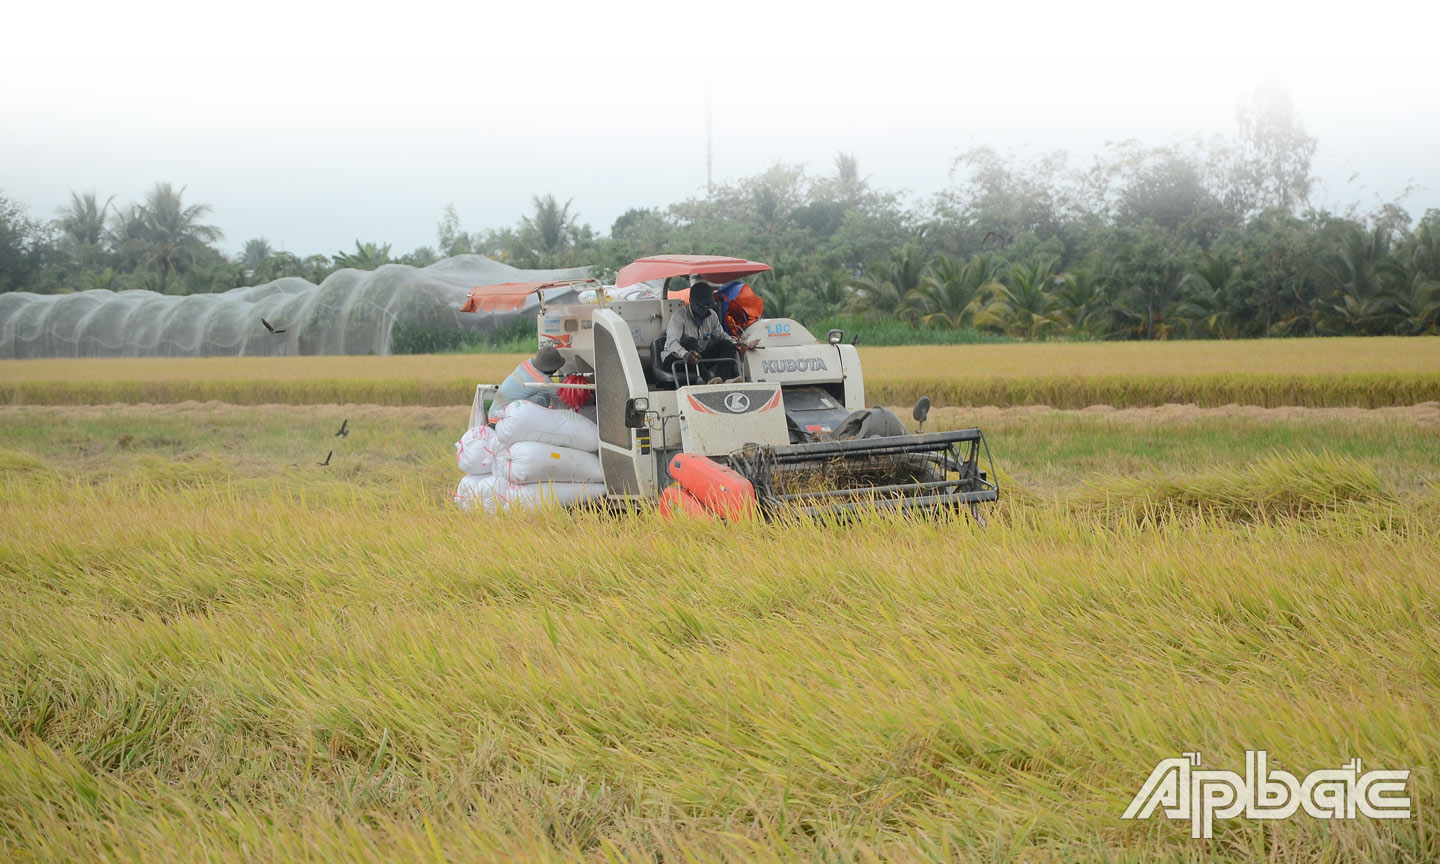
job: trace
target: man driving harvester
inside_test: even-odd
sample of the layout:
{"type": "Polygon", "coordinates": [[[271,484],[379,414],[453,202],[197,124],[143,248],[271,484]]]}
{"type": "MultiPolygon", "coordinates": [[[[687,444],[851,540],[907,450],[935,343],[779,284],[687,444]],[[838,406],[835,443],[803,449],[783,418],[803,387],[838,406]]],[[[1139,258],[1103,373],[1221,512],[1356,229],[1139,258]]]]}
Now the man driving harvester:
{"type": "Polygon", "coordinates": [[[711,384],[723,383],[725,376],[716,373],[720,371],[732,372],[736,368],[725,361],[737,359],[738,354],[748,350],[748,346],[730,336],[722,325],[714,296],[714,286],[702,280],[694,282],[690,288],[688,305],[671,316],[666,331],[666,337],[662,359],[669,364],[682,362],[688,367],[695,367],[694,375],[698,380],[711,384]]]}

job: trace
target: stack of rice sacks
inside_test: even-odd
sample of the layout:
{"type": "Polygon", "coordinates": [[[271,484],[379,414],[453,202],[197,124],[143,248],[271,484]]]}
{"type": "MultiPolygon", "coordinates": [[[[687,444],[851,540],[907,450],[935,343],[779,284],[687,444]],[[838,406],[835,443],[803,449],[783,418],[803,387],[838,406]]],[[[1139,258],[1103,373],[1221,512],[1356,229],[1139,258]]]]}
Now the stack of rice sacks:
{"type": "Polygon", "coordinates": [[[606,490],[600,465],[598,429],[594,423],[572,411],[548,409],[529,401],[512,402],[501,415],[492,414],[493,424],[470,429],[456,445],[458,466],[467,475],[461,480],[453,499],[465,510],[478,506],[490,512],[535,508],[543,504],[570,506],[603,496],[606,490]]]}

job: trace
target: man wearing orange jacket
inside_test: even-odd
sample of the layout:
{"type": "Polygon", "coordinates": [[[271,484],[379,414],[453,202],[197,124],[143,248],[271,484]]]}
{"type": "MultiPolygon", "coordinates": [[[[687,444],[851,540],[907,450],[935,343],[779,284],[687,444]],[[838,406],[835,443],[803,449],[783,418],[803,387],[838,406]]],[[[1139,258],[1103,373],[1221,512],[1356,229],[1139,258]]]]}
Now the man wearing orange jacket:
{"type": "MultiPolygon", "coordinates": [[[[763,312],[763,301],[752,289],[749,285],[738,279],[714,288],[715,300],[719,307],[721,322],[729,334],[738,338],[746,328],[760,319],[763,312]]],[[[692,274],[689,278],[691,287],[705,279],[698,274],[692,274]]]]}

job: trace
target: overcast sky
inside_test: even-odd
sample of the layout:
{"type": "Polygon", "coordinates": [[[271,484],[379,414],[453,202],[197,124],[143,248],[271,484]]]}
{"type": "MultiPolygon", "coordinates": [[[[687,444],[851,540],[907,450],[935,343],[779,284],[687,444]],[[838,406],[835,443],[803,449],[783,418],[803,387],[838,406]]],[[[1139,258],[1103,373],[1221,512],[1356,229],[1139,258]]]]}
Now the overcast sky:
{"type": "Polygon", "coordinates": [[[954,156],[981,143],[1030,155],[1063,148],[1084,161],[1108,141],[1135,138],[1155,145],[1234,131],[1237,105],[1265,80],[1282,81],[1318,145],[1319,204],[1375,206],[1417,186],[1401,203],[1415,216],[1440,204],[1440,65],[1433,42],[1440,4],[1382,0],[1363,4],[1216,2],[1208,4],[1096,3],[921,4],[889,2],[850,7],[740,0],[681,10],[678,3],[530,4],[523,10],[423,2],[318,6],[262,0],[252,3],[72,3],[7,10],[6,55],[0,57],[0,191],[48,219],[75,189],[135,201],[158,179],[187,186],[186,201],[210,203],[228,251],[259,235],[297,254],[334,253],[360,240],[391,241],[395,254],[433,244],[443,207],[453,201],[467,230],[513,225],[536,193],[553,193],[602,233],[627,207],[664,205],[704,192],[706,99],[712,93],[714,177],[718,183],[756,173],[775,161],[806,163],[814,174],[830,172],[836,151],[854,152],[872,184],[925,198],[948,185],[954,156]]]}

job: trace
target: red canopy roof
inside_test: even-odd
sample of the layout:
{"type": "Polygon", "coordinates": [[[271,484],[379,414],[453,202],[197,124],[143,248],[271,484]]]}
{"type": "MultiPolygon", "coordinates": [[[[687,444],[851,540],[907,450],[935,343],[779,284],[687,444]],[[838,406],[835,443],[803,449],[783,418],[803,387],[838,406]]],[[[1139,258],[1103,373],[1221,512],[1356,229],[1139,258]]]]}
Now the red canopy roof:
{"type": "Polygon", "coordinates": [[[471,289],[465,303],[459,309],[463,312],[478,312],[517,311],[522,309],[529,295],[547,288],[575,285],[595,281],[591,279],[553,281],[504,283],[486,286],[481,286],[471,289]]]}
{"type": "Polygon", "coordinates": [[[771,270],[770,265],[739,258],[719,256],[681,255],[664,255],[641,258],[620,270],[616,282],[617,289],[644,282],[678,276],[697,274],[708,277],[713,282],[722,283],[771,270]]]}

